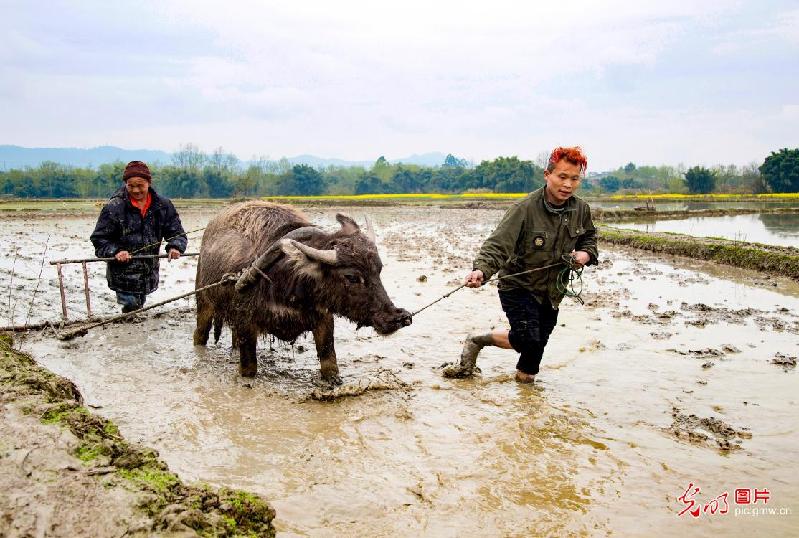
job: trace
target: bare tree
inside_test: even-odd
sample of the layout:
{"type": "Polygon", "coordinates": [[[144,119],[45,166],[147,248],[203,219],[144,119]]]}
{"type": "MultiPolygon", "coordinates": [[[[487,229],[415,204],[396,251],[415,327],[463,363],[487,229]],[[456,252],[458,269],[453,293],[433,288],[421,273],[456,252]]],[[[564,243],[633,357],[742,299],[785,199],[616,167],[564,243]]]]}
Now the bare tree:
{"type": "Polygon", "coordinates": [[[173,152],[172,161],[174,166],[180,169],[197,171],[203,167],[207,159],[207,157],[198,147],[191,143],[187,143],[174,153],[173,152]]]}

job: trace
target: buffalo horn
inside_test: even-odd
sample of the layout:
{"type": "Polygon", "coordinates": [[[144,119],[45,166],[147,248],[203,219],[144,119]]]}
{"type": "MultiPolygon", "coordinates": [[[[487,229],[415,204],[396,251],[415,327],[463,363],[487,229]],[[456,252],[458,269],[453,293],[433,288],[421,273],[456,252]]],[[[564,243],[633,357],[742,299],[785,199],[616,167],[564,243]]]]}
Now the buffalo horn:
{"type": "Polygon", "coordinates": [[[337,254],[335,250],[336,249],[324,250],[317,249],[294,240],[291,240],[291,243],[308,257],[319,262],[331,265],[337,265],[337,254]]]}
{"type": "Polygon", "coordinates": [[[376,239],[374,229],[368,216],[365,217],[366,221],[366,235],[368,238],[372,243],[376,243],[376,239]]]}

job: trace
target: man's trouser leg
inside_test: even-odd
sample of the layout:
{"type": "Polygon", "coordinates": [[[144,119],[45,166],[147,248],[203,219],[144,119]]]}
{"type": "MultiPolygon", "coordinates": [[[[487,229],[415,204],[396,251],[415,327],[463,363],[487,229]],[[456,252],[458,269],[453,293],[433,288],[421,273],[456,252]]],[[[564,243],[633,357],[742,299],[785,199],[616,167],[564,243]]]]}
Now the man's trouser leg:
{"type": "Polygon", "coordinates": [[[122,311],[125,313],[140,309],[143,305],[146,299],[146,295],[144,294],[117,291],[116,293],[117,303],[122,305],[122,311]]]}
{"type": "Polygon", "coordinates": [[[516,368],[521,372],[534,375],[538,373],[544,350],[550,335],[557,322],[558,310],[553,308],[548,300],[543,304],[538,303],[532,293],[525,289],[499,290],[499,295],[502,307],[505,312],[510,324],[509,341],[511,345],[520,355],[516,368]]]}

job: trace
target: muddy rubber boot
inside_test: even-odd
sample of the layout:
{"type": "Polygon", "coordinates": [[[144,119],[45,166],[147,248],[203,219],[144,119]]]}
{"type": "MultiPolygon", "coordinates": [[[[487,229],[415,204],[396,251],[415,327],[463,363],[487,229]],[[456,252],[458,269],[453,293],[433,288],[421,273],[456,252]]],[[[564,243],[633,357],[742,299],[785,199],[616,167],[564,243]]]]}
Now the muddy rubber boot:
{"type": "Polygon", "coordinates": [[[465,340],[459,364],[449,364],[443,368],[442,375],[449,378],[463,378],[472,376],[476,368],[476,363],[477,357],[481,349],[486,345],[485,340],[486,335],[475,336],[470,334],[465,340]]]}

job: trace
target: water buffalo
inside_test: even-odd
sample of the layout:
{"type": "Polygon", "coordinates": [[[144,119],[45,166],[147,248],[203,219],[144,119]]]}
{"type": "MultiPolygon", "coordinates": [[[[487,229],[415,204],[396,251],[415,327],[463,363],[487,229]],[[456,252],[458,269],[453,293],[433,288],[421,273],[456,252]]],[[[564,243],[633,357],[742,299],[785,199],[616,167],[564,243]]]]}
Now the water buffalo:
{"type": "Polygon", "coordinates": [[[204,231],[196,275],[196,289],[216,282],[230,274],[240,275],[236,285],[222,285],[197,294],[197,321],[194,337],[194,345],[206,345],[212,325],[217,341],[224,323],[232,328],[234,346],[240,350],[240,375],[250,377],[257,374],[256,342],[259,335],[271,334],[281,340],[291,342],[306,331],[312,331],[320,364],[322,378],[337,384],[340,380],[334,345],[334,315],[342,316],[362,326],[371,326],[380,334],[390,334],[411,322],[410,313],[393,305],[380,279],[382,267],[370,225],[364,234],[352,218],[339,214],[335,217],[342,227],[333,233],[328,233],[310,223],[304,215],[291,207],[258,201],[251,201],[230,206],[213,218],[204,231]]]}

